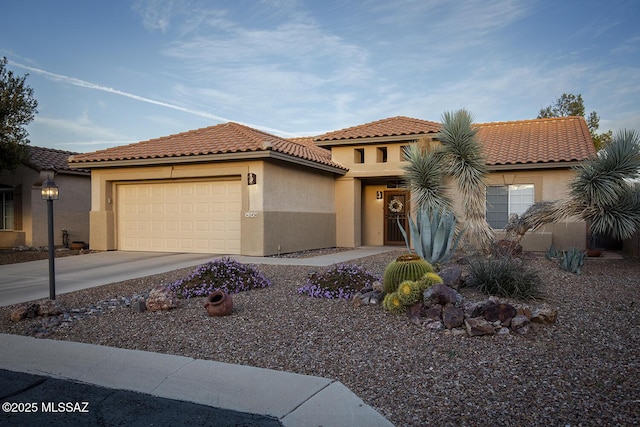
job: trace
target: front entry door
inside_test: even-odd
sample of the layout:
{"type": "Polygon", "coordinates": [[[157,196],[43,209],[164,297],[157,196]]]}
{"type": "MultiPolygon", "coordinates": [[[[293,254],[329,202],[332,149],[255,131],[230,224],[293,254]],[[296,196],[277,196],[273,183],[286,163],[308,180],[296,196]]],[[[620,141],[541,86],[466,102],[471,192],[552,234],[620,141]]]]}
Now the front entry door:
{"type": "Polygon", "coordinates": [[[407,215],[409,211],[408,201],[409,197],[409,192],[396,190],[394,191],[384,191],[384,198],[385,205],[384,216],[384,245],[405,245],[405,241],[398,224],[399,222],[409,237],[409,231],[407,215]]]}

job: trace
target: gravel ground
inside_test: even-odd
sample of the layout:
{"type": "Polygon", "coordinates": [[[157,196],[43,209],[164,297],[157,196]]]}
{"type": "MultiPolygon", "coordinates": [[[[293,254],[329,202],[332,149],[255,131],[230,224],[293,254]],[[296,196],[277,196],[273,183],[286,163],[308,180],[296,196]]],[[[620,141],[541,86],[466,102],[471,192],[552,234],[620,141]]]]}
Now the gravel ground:
{"type": "MultiPolygon", "coordinates": [[[[50,338],[180,355],[326,377],[340,381],[397,426],[451,425],[534,426],[631,426],[640,424],[640,333],[640,259],[589,259],[580,276],[566,272],[541,256],[528,256],[526,261],[540,271],[547,304],[559,309],[558,323],[548,326],[537,325],[526,335],[501,335],[469,338],[413,325],[405,315],[393,315],[376,306],[354,307],[350,301],[315,299],[295,293],[312,268],[293,266],[257,266],[273,283],[272,287],[234,295],[234,315],[212,319],[205,314],[203,298],[183,300],[179,308],[167,312],[139,313],[126,307],[76,321],[52,334],[50,338]]],[[[84,307],[101,300],[142,293],[159,284],[166,284],[190,272],[191,268],[59,296],[59,301],[68,307],[84,307]]],[[[25,334],[41,320],[9,321],[10,307],[0,308],[0,333],[25,334]]],[[[381,274],[387,264],[402,251],[398,251],[356,260],[371,272],[381,274]]],[[[471,290],[461,290],[467,301],[483,298],[471,290]]]]}

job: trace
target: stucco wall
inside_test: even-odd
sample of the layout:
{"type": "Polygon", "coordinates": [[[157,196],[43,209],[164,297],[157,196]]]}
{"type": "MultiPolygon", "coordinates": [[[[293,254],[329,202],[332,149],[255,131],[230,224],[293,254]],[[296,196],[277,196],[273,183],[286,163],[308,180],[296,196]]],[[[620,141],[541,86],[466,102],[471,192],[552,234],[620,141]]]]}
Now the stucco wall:
{"type": "Polygon", "coordinates": [[[241,255],[260,256],[309,249],[335,246],[335,196],[333,175],[321,171],[313,172],[306,168],[271,161],[255,160],[236,162],[133,167],[125,168],[93,169],[92,176],[91,240],[92,248],[99,250],[118,250],[118,230],[116,186],[124,183],[169,182],[173,180],[240,179],[242,188],[241,231],[241,255]],[[256,174],[256,184],[250,186],[246,178],[249,173],[256,174]]]}
{"type": "Polygon", "coordinates": [[[39,172],[27,166],[19,166],[14,173],[3,171],[0,175],[0,183],[14,188],[21,184],[21,207],[22,225],[21,229],[12,231],[0,231],[0,247],[13,247],[18,246],[43,247],[48,246],[47,202],[41,199],[41,184],[48,176],[52,177],[59,189],[59,200],[53,201],[54,223],[54,244],[61,247],[63,243],[62,229],[67,229],[69,233],[69,241],[80,240],[88,242],[89,234],[90,189],[91,185],[89,176],[84,175],[48,172],[39,172]]]}
{"type": "MultiPolygon", "coordinates": [[[[337,238],[339,246],[376,245],[383,245],[384,211],[381,201],[376,200],[376,191],[387,191],[386,184],[372,182],[375,178],[400,180],[404,174],[402,155],[402,147],[408,145],[409,141],[396,142],[390,141],[381,141],[369,144],[335,146],[331,147],[333,159],[349,167],[349,172],[343,177],[336,181],[337,219],[337,238]],[[386,149],[386,162],[381,161],[381,149],[386,149]]],[[[538,169],[518,171],[498,171],[490,173],[486,182],[490,185],[535,184],[535,201],[562,199],[567,196],[567,184],[574,174],[570,169],[538,169]]],[[[551,224],[534,232],[528,232],[523,241],[525,250],[538,251],[547,251],[551,245],[557,248],[577,247],[583,249],[585,245],[586,228],[584,222],[571,220],[558,224],[551,224]]],[[[454,187],[450,187],[449,194],[454,202],[455,212],[460,212],[464,207],[454,187]]]]}
{"type": "Polygon", "coordinates": [[[262,196],[262,211],[264,226],[263,254],[268,255],[336,246],[336,228],[334,175],[323,172],[276,162],[264,162],[263,167],[264,181],[261,191],[256,192],[262,196]]]}

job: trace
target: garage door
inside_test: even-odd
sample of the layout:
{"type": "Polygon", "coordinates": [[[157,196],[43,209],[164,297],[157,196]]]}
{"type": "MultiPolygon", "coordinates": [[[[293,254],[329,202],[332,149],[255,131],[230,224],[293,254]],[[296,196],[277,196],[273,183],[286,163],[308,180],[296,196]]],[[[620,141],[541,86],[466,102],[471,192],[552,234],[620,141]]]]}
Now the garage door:
{"type": "Polygon", "coordinates": [[[118,246],[120,250],[143,251],[231,254],[240,254],[241,185],[239,181],[181,182],[119,185],[117,190],[118,246]]]}

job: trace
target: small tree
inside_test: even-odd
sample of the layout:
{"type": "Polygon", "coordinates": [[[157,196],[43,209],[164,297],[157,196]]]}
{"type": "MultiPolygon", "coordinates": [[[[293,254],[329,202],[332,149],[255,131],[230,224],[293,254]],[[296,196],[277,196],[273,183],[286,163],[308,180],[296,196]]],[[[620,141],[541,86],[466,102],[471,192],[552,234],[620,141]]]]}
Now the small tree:
{"type": "Polygon", "coordinates": [[[33,119],[37,109],[37,102],[33,97],[33,89],[25,85],[26,75],[22,77],[17,77],[10,71],[6,69],[7,60],[4,56],[0,61],[0,170],[13,170],[28,157],[27,145],[31,142],[27,139],[28,133],[25,128],[33,119]]]}
{"type": "Polygon", "coordinates": [[[597,151],[612,141],[612,131],[600,134],[596,132],[599,128],[599,123],[600,119],[597,113],[593,110],[586,118],[584,103],[581,94],[576,95],[564,93],[561,97],[557,99],[555,103],[540,110],[537,118],[565,117],[572,116],[576,116],[585,117],[594,145],[597,151]]]}

